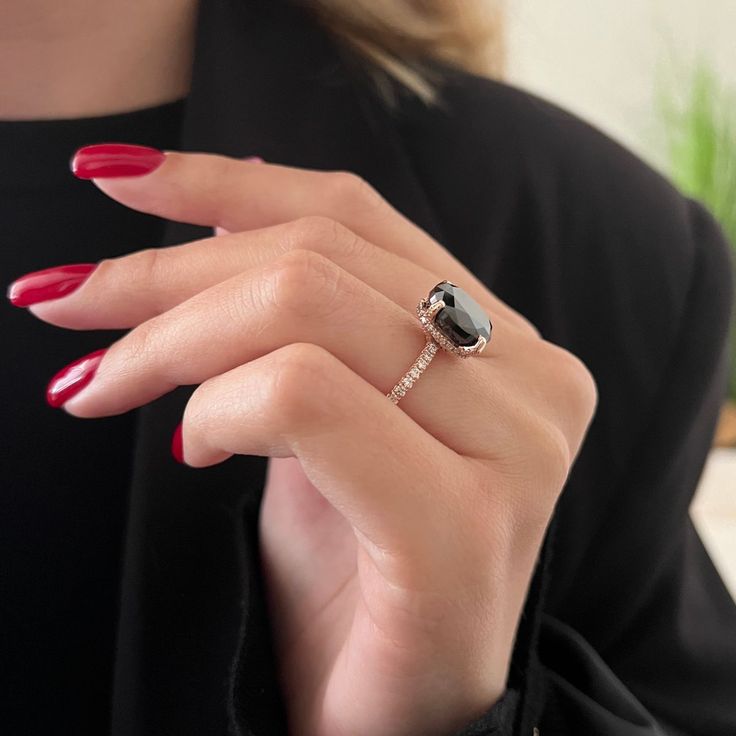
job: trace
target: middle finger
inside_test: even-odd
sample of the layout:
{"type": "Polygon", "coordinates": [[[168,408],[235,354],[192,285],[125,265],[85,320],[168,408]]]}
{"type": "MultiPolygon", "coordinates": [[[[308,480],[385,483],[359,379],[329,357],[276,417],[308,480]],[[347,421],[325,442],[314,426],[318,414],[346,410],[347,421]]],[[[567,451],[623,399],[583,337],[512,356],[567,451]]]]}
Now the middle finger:
{"type": "MultiPolygon", "coordinates": [[[[63,298],[31,305],[30,309],[36,316],[55,325],[75,329],[113,329],[133,327],[173,307],[197,293],[244,270],[263,265],[283,254],[296,249],[305,249],[320,253],[341,266],[406,309],[413,311],[419,298],[435,283],[451,276],[446,273],[436,274],[413,262],[363,239],[336,221],[319,215],[259,230],[229,234],[169,247],[144,249],[127,255],[102,260],[80,288],[63,298]]],[[[493,322],[506,320],[522,329],[526,328],[526,320],[486,289],[472,289],[473,283],[458,283],[488,311],[493,322]]],[[[36,275],[30,274],[13,283],[9,291],[10,299],[23,290],[36,275]]]]}

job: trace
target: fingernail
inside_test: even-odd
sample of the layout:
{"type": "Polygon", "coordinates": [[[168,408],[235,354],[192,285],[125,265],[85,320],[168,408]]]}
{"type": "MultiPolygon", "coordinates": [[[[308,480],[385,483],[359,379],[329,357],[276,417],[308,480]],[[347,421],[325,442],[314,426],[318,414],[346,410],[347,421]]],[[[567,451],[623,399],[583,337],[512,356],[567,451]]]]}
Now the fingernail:
{"type": "Polygon", "coordinates": [[[183,453],[182,423],[180,422],[177,426],[173,434],[171,444],[171,451],[174,458],[180,463],[184,464],[183,453]]]}
{"type": "Polygon", "coordinates": [[[109,178],[145,175],[157,169],[164,161],[166,157],[162,151],[150,147],[131,144],[111,143],[84,146],[76,151],[71,161],[71,170],[79,179],[109,178]]]}
{"type": "Polygon", "coordinates": [[[59,266],[33,272],[27,274],[14,281],[7,289],[7,297],[13,305],[20,307],[26,307],[37,303],[60,298],[69,294],[79,288],[96,268],[98,264],[88,263],[59,266]]]}
{"type": "Polygon", "coordinates": [[[52,378],[48,385],[46,395],[48,404],[54,408],[60,407],[90,383],[107,348],[103,348],[88,354],[67,365],[52,378]]]}

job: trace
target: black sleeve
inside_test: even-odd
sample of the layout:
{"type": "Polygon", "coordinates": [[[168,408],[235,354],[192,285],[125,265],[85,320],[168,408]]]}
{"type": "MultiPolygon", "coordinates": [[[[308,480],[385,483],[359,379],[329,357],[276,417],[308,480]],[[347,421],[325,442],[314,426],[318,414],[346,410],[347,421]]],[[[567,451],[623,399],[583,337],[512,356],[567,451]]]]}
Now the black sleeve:
{"type": "MultiPolygon", "coordinates": [[[[733,261],[723,233],[707,210],[696,201],[688,200],[695,261],[674,348],[663,364],[657,399],[619,495],[619,525],[609,525],[616,540],[605,540],[604,549],[617,551],[617,574],[626,581],[627,600],[610,600],[620,626],[607,637],[605,648],[597,650],[576,628],[543,610],[539,613],[541,591],[532,583],[514,653],[515,666],[524,661],[527,670],[515,678],[503,700],[455,736],[532,736],[535,726],[541,736],[576,734],[603,736],[734,736],[736,732],[736,607],[689,519],[689,507],[710,448],[720,408],[725,397],[730,359],[729,325],[734,299],[733,261]],[[641,515],[641,499],[646,499],[650,513],[641,515]],[[524,622],[537,619],[531,635],[524,622]],[[520,655],[531,643],[535,651],[520,655]]],[[[591,553],[585,563],[590,567],[600,561],[591,553]]],[[[605,593],[606,581],[601,579],[598,594],[605,593]]]]}

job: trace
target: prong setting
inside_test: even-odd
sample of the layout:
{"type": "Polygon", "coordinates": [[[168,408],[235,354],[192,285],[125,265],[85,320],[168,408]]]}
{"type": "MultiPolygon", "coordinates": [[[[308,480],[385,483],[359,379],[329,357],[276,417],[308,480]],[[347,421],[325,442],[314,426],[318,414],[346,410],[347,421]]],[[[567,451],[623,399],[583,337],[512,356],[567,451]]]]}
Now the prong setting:
{"type": "Polygon", "coordinates": [[[440,348],[461,358],[465,358],[478,355],[484,350],[491,336],[492,326],[487,316],[482,309],[468,294],[451,282],[446,280],[434,286],[426,299],[421,299],[417,305],[416,310],[420,325],[426,336],[426,344],[418,357],[390,392],[386,395],[395,405],[409,391],[429,365],[440,348]],[[437,325],[437,318],[448,305],[440,294],[446,295],[452,306],[437,325]],[[466,342],[477,334],[477,338],[472,345],[458,344],[449,337],[446,332],[454,334],[459,343],[466,342]]]}
{"type": "Polygon", "coordinates": [[[488,341],[483,336],[479,336],[475,344],[471,346],[457,346],[434,324],[437,315],[446,305],[442,299],[430,304],[426,299],[421,299],[417,306],[416,310],[422,329],[446,351],[454,354],[462,358],[466,358],[480,354],[486,346],[488,341]]]}

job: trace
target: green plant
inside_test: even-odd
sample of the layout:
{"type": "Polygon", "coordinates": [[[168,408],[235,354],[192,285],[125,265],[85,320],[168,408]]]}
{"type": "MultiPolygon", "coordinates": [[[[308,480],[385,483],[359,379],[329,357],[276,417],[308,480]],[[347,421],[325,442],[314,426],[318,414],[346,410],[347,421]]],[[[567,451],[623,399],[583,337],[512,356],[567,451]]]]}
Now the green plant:
{"type": "MultiPolygon", "coordinates": [[[[674,77],[667,80],[661,73],[658,87],[657,112],[664,134],[665,155],[671,178],[682,191],[704,203],[720,223],[729,239],[736,257],[736,90],[723,83],[709,62],[701,57],[687,70],[676,68],[674,77]]],[[[736,317],[735,313],[731,338],[731,375],[729,389],[730,398],[736,400],[736,317]]]]}

